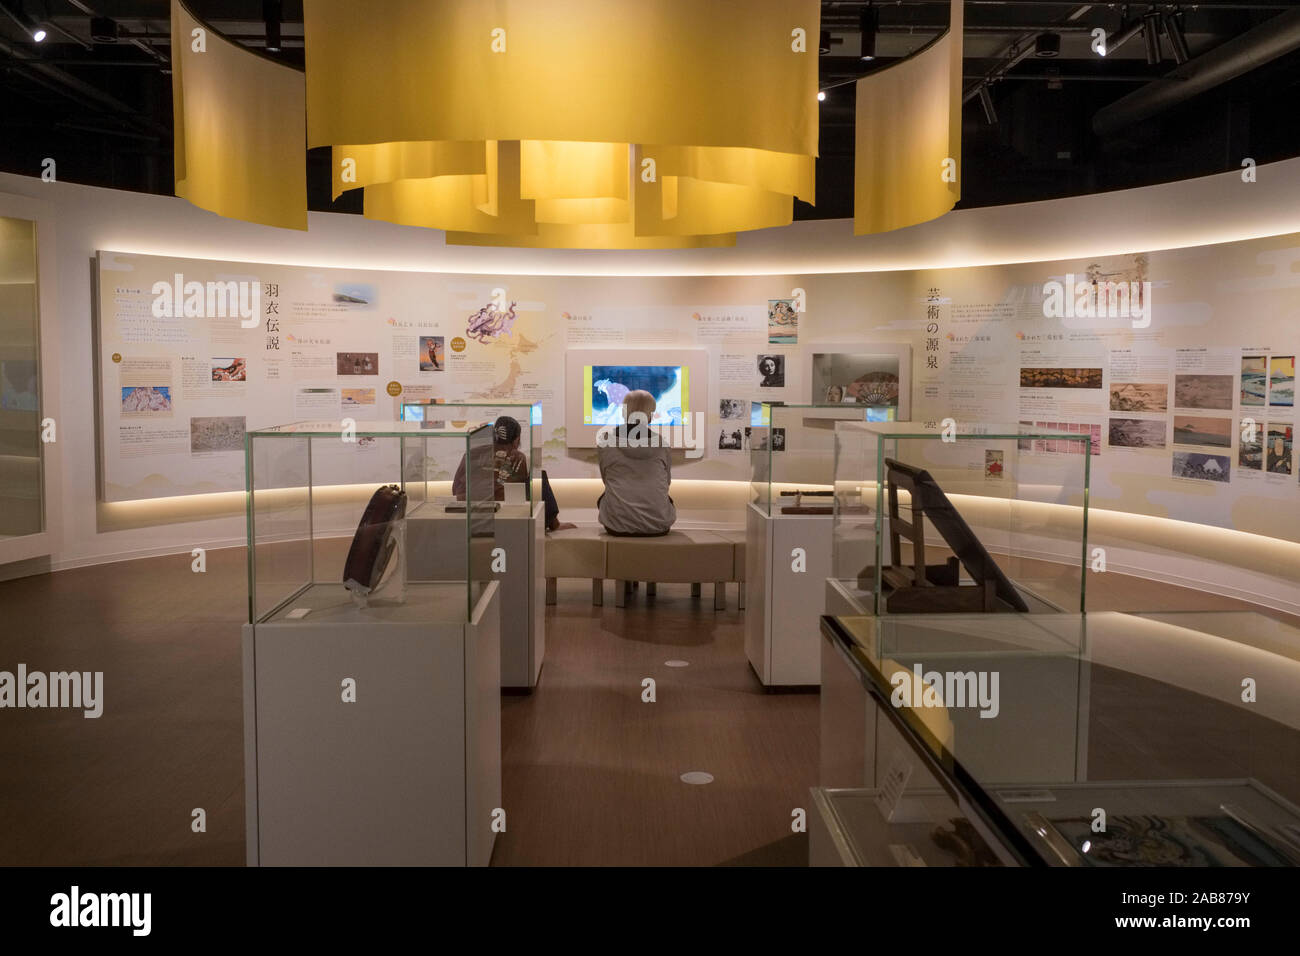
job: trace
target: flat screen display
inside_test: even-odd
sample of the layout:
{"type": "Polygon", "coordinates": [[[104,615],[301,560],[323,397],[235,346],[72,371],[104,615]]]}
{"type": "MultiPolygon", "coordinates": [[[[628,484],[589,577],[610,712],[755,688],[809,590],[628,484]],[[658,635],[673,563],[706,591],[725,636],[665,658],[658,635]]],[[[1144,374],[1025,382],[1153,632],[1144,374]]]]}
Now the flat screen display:
{"type": "Polygon", "coordinates": [[[657,425],[682,425],[690,411],[689,386],[689,367],[682,365],[585,365],[584,370],[584,425],[609,425],[623,422],[623,401],[629,391],[643,390],[654,396],[656,407],[651,423],[657,425]]]}

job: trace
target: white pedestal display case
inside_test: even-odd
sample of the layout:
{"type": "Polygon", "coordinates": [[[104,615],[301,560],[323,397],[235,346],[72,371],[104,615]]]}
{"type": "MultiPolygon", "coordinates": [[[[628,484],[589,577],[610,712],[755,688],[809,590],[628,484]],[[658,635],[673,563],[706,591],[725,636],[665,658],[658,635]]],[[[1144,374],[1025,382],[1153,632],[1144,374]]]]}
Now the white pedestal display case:
{"type": "MultiPolygon", "coordinates": [[[[540,678],[545,649],[545,509],[541,491],[542,433],[542,403],[405,403],[402,408],[402,421],[419,422],[424,429],[435,431],[448,424],[459,427],[482,423],[493,426],[496,474],[493,497],[501,503],[495,519],[495,556],[478,548],[483,576],[500,584],[501,626],[501,687],[513,690],[532,690],[540,678]],[[508,417],[517,426],[498,433],[508,417]]],[[[445,509],[463,493],[454,477],[449,495],[429,495],[425,502],[408,513],[408,570],[415,580],[438,575],[447,561],[446,536],[460,533],[453,527],[456,517],[445,509]]]]}
{"type": "Polygon", "coordinates": [[[825,582],[832,572],[833,475],[834,427],[835,421],[863,421],[869,411],[860,405],[762,405],[762,423],[750,427],[751,497],[746,519],[746,573],[745,642],[747,658],[764,686],[816,686],[819,682],[819,654],[815,620],[824,612],[825,582]]]}
{"type": "Polygon", "coordinates": [[[500,681],[500,585],[482,571],[496,544],[492,429],[481,426],[427,430],[412,422],[346,430],[335,423],[302,423],[248,433],[249,622],[243,627],[247,856],[249,865],[488,865],[501,805],[500,681]],[[410,574],[407,513],[430,507],[428,476],[464,461],[466,499],[448,504],[444,527],[460,531],[442,539],[443,560],[424,577],[410,574]]]}

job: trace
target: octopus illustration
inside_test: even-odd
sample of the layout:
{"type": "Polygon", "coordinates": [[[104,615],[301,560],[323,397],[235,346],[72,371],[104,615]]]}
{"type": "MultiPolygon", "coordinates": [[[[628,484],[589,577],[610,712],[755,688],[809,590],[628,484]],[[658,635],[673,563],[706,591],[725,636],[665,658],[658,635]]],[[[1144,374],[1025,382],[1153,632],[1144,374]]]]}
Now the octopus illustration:
{"type": "Polygon", "coordinates": [[[470,338],[485,344],[502,335],[511,335],[513,325],[516,319],[516,303],[512,302],[506,311],[495,310],[491,304],[485,306],[469,317],[466,334],[470,338]]]}

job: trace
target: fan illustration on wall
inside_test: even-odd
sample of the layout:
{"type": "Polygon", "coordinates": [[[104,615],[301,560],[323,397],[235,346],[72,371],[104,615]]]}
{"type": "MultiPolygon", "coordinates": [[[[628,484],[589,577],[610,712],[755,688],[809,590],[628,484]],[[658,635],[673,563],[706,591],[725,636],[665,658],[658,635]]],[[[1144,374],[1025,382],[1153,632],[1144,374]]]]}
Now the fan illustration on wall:
{"type": "Polygon", "coordinates": [[[858,403],[876,406],[897,404],[899,392],[899,379],[896,374],[879,371],[864,374],[850,382],[846,388],[846,393],[858,403]]]}

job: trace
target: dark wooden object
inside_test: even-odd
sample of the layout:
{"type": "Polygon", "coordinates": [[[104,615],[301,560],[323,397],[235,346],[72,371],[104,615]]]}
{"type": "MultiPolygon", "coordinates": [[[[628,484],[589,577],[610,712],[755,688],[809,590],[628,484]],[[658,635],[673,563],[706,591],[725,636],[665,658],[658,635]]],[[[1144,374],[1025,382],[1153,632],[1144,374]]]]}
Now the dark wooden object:
{"type": "MultiPolygon", "coordinates": [[[[891,613],[1028,611],[1026,605],[926,471],[886,459],[886,486],[889,523],[889,564],[880,570],[886,610],[891,613]],[[940,564],[926,564],[925,523],[927,516],[957,555],[940,564]],[[899,487],[910,493],[910,520],[903,517],[899,504],[899,487]],[[906,539],[912,546],[911,566],[902,563],[902,543],[906,539]],[[976,581],[973,585],[960,585],[960,573],[963,563],[976,581]]],[[[866,590],[874,589],[875,566],[868,566],[859,574],[859,586],[866,590]]]]}

